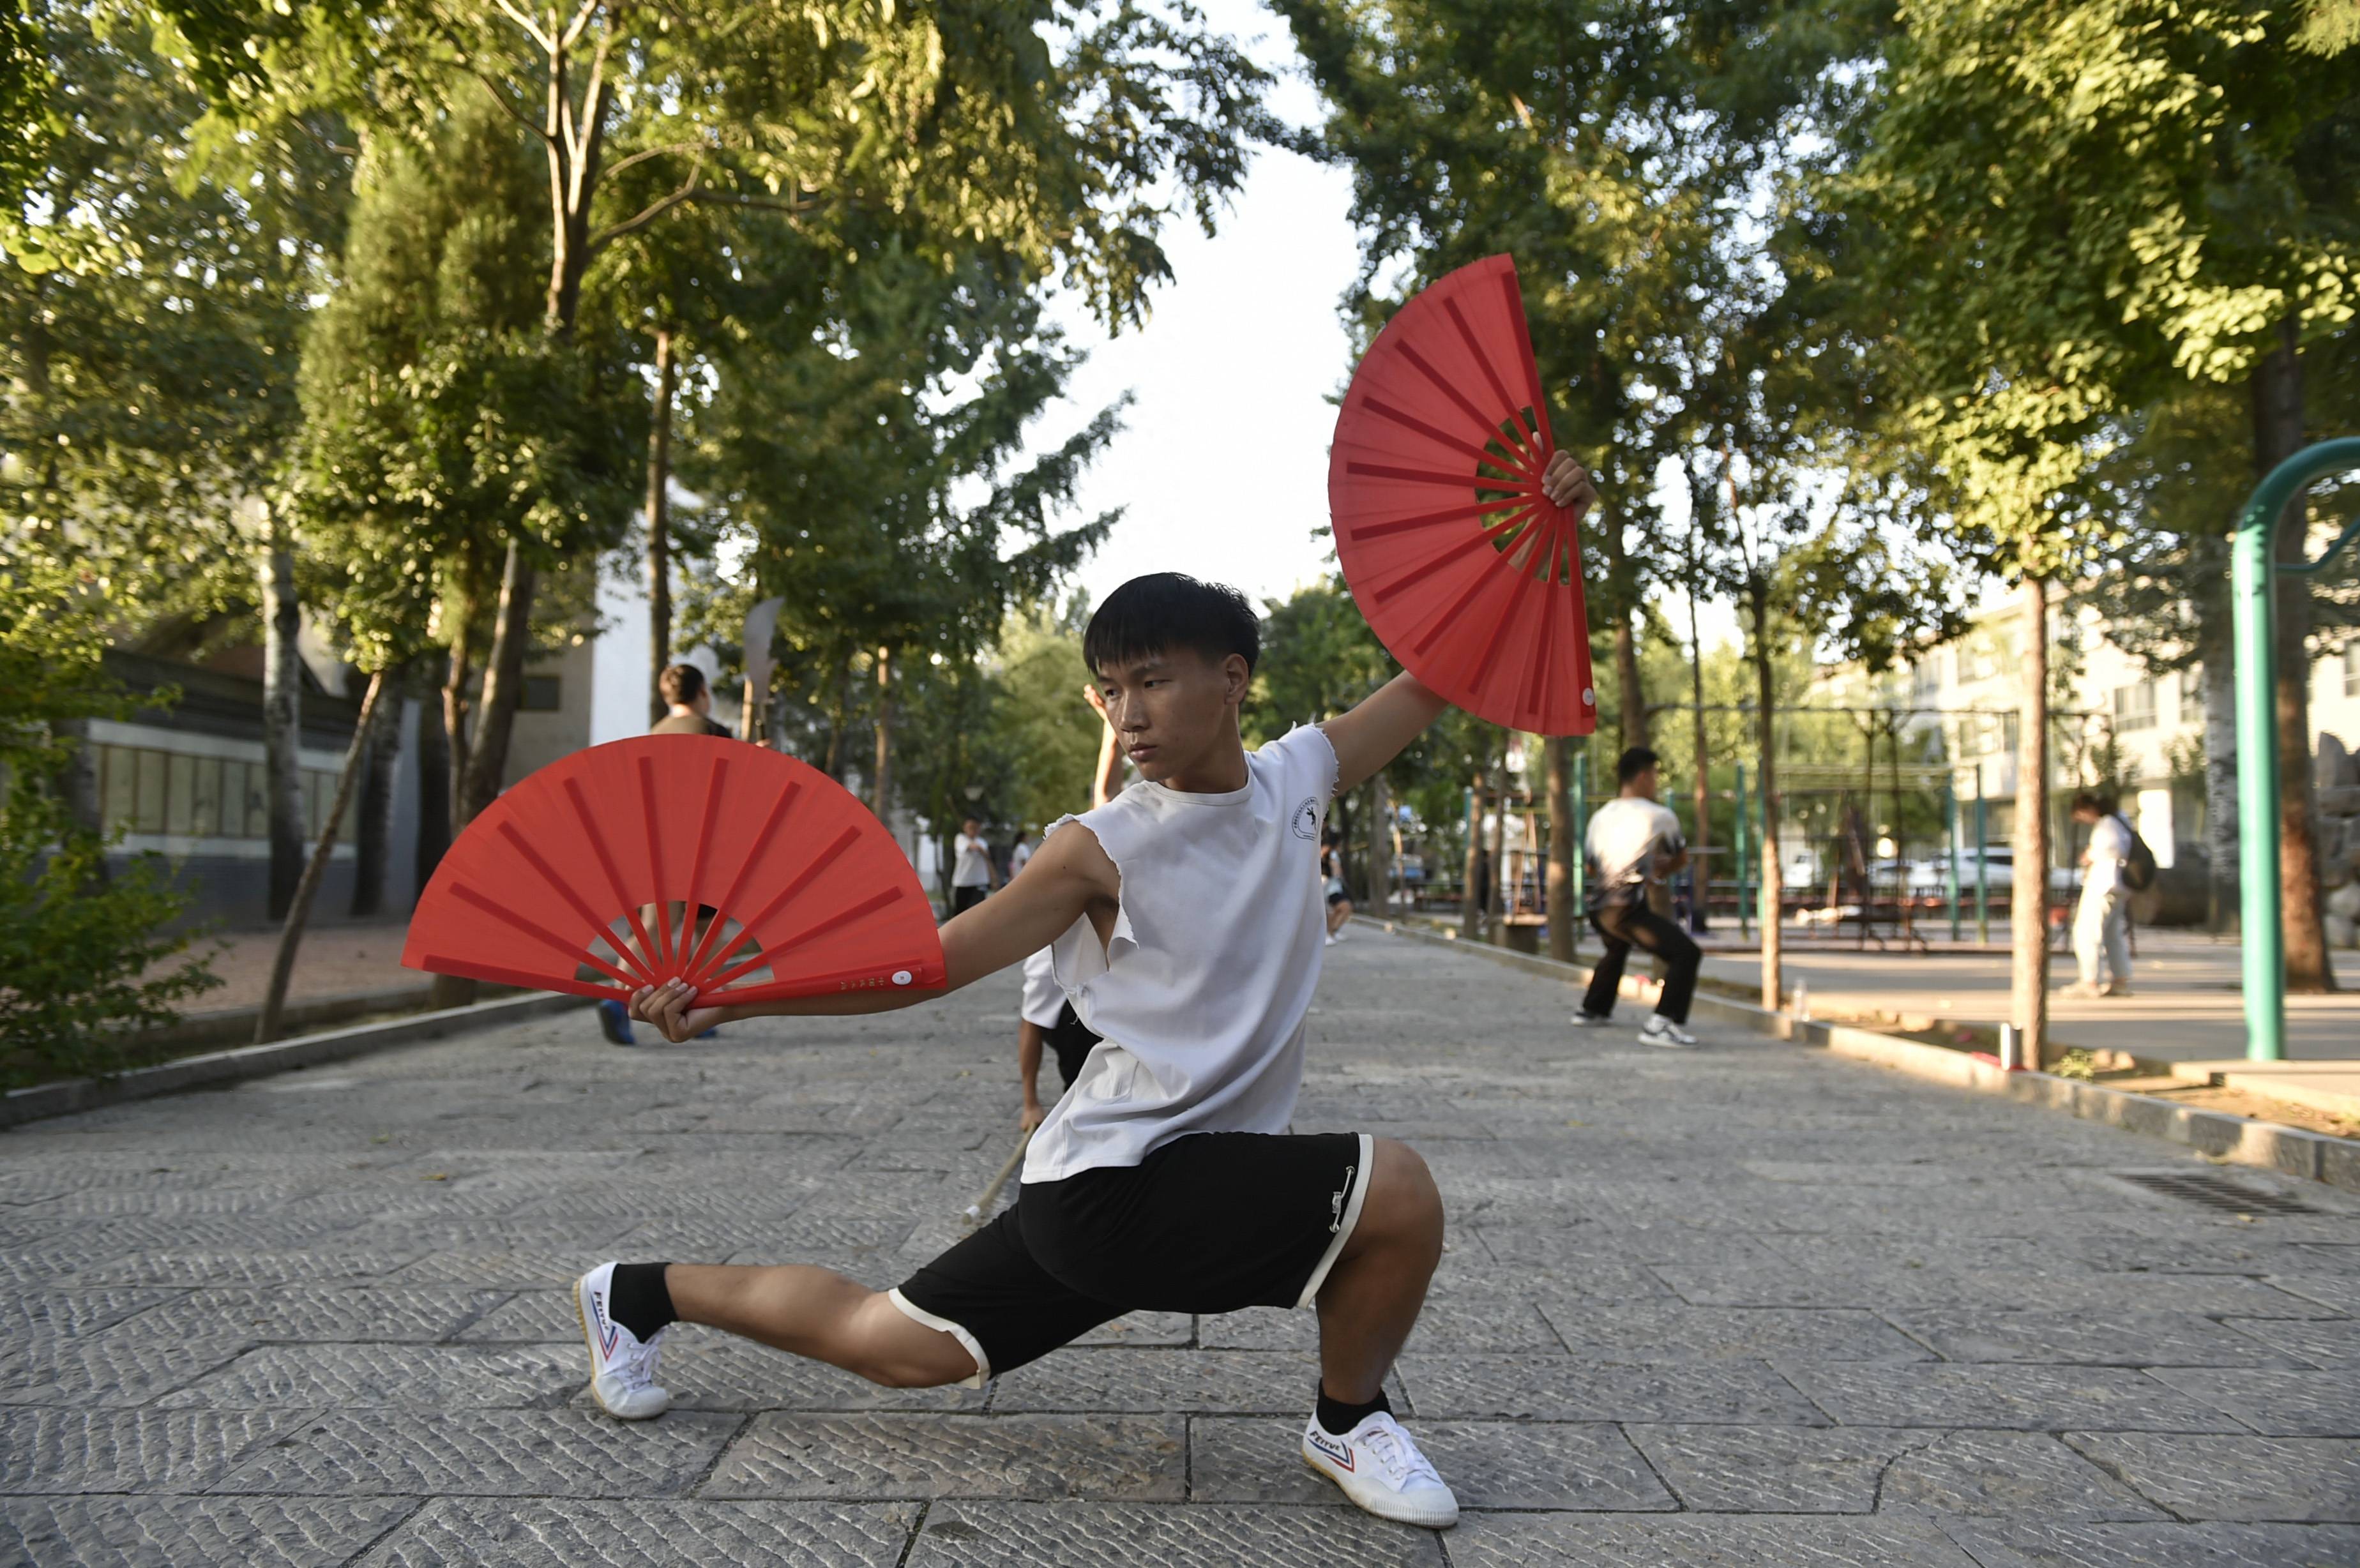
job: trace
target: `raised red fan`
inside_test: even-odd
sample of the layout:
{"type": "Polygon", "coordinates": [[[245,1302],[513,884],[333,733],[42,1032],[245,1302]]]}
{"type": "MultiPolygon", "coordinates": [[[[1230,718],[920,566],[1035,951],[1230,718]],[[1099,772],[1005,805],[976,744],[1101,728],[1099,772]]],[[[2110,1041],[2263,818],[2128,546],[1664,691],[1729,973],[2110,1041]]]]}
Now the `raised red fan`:
{"type": "Polygon", "coordinates": [[[1502,254],[1455,270],[1424,289],[1394,315],[1360,364],[1339,414],[1331,453],[1329,495],[1338,554],[1349,586],[1373,631],[1407,670],[1456,705],[1502,725],[1549,735],[1588,735],[1596,724],[1576,512],[1553,504],[1539,485],[1554,447],[1513,260],[1502,254]]]}
{"type": "Polygon", "coordinates": [[[692,982],[707,1000],[738,1003],[873,987],[940,987],[945,971],[933,912],[907,855],[868,809],[825,775],[781,754],[716,736],[644,736],[588,748],[533,773],[479,815],[445,854],[413,917],[402,962],[409,967],[528,987],[621,1000],[640,986],[676,977],[692,982]]]}

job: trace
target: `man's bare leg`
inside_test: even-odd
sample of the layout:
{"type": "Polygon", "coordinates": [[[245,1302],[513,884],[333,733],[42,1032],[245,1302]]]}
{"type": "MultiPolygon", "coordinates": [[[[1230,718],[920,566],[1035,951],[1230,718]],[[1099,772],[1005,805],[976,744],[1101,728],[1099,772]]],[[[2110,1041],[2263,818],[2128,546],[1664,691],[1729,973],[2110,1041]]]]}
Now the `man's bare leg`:
{"type": "Polygon", "coordinates": [[[976,1361],[953,1335],[914,1322],[887,1297],[825,1269],[805,1266],[719,1266],[672,1263],[663,1279],[679,1320],[712,1326],[798,1356],[826,1362],[888,1387],[932,1387],[957,1382],[976,1374],[976,1361]]]}
{"type": "Polygon", "coordinates": [[[1356,1225],[1317,1294],[1322,1384],[1329,1399],[1354,1405],[1373,1401],[1416,1321],[1442,1247],[1445,1214],[1438,1192],[1424,1160],[1409,1147],[1393,1139],[1374,1138],[1370,1181],[1356,1225]]]}

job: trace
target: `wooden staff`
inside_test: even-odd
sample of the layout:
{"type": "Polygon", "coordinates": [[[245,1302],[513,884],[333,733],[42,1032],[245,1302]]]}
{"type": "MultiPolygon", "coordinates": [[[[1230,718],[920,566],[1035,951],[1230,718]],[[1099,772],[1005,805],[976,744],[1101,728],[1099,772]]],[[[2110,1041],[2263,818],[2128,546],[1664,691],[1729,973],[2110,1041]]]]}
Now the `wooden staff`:
{"type": "Polygon", "coordinates": [[[979,1225],[1011,1176],[1016,1171],[1024,1156],[1033,1129],[1026,1128],[1021,1135],[1014,1150],[977,1200],[965,1210],[964,1217],[970,1227],[979,1225]]]}

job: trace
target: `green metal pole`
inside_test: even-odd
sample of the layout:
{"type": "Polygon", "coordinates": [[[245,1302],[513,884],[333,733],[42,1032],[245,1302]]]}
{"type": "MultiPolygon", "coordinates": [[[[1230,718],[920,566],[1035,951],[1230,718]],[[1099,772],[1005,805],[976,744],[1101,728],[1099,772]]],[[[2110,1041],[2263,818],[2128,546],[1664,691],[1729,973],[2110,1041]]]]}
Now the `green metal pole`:
{"type": "Polygon", "coordinates": [[[1978,945],[1988,946],[1990,941],[1989,918],[1987,835],[1988,823],[1987,803],[1983,791],[1982,761],[1978,759],[1976,766],[1976,789],[1974,803],[1976,854],[1975,913],[1978,945]]]}
{"type": "Polygon", "coordinates": [[[1946,895],[1949,913],[1950,939],[1955,945],[1961,937],[1958,852],[1960,833],[1959,811],[1955,791],[1950,781],[1946,779],[1942,790],[1942,807],[1946,838],[1946,895]]]}
{"type": "MultiPolygon", "coordinates": [[[[2237,521],[2233,548],[2233,599],[2241,874],[2243,986],[2249,1060],[2283,1060],[2285,976],[2278,848],[2281,825],[2275,695],[2273,540],[2279,522],[2293,498],[2318,476],[2360,466],[2360,437],[2314,443],[2283,461],[2256,486],[2237,521]]],[[[2321,560],[2290,568],[2302,573],[2315,571],[2355,536],[2348,530],[2321,560]]]]}
{"type": "Polygon", "coordinates": [[[1737,906],[1741,940],[1750,935],[1750,917],[1751,871],[1749,834],[1749,810],[1743,765],[1740,763],[1735,766],[1735,797],[1734,825],[1737,889],[1737,906]]]}

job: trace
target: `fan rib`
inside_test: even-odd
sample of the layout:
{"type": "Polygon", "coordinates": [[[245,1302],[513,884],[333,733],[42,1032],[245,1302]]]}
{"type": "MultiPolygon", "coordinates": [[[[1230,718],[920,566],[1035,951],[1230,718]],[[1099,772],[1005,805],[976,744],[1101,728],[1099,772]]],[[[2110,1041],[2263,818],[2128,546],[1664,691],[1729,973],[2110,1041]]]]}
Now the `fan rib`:
{"type": "Polygon", "coordinates": [[[762,945],[766,953],[774,946],[761,936],[760,928],[809,885],[858,840],[858,829],[848,825],[813,862],[756,914],[744,921],[746,931],[762,945]]]}
{"type": "Polygon", "coordinates": [[[933,979],[932,965],[925,960],[908,960],[854,969],[833,971],[792,981],[768,981],[728,992],[728,1002],[736,1004],[814,996],[852,989],[879,988],[879,973],[903,970],[911,972],[913,981],[922,975],[933,979]]]}
{"type": "Polygon", "coordinates": [[[1537,433],[1545,453],[1554,450],[1546,401],[1539,381],[1536,364],[1531,349],[1529,325],[1523,306],[1520,288],[1512,266],[1501,274],[1500,281],[1506,305],[1514,326],[1514,339],[1522,371],[1530,395],[1530,404],[1539,427],[1537,433]]]}
{"type": "Polygon", "coordinates": [[[1381,604],[1407,587],[1427,577],[1463,556],[1486,546],[1496,546],[1497,539],[1512,530],[1520,519],[1529,515],[1528,507],[1468,537],[1421,561],[1414,562],[1399,576],[1373,591],[1372,598],[1381,604]]]}
{"type": "Polygon", "coordinates": [[[629,988],[638,989],[631,977],[606,962],[585,947],[569,942],[541,925],[488,898],[463,882],[453,883],[453,895],[579,964],[586,964],[607,974],[629,988]]]}
{"type": "Polygon", "coordinates": [[[688,967],[694,971],[706,963],[713,940],[737,903],[749,875],[777,840],[779,827],[803,787],[801,779],[790,778],[770,808],[770,812],[755,837],[753,851],[743,860],[726,894],[716,903],[716,915],[692,956],[688,967]]]}
{"type": "Polygon", "coordinates": [[[585,842],[590,844],[607,879],[614,898],[637,938],[643,959],[656,951],[639,913],[639,901],[628,896],[617,869],[595,822],[576,779],[567,777],[563,786],[580,822],[585,842]]]}
{"type": "Polygon", "coordinates": [[[1490,452],[1480,445],[1450,434],[1372,396],[1364,400],[1370,410],[1431,439],[1466,452],[1480,463],[1491,461],[1490,452]]]}
{"type": "Polygon", "coordinates": [[[455,956],[428,953],[412,965],[431,973],[458,975],[536,991],[554,991],[595,998],[628,1000],[632,991],[580,980],[515,969],[455,956]]]}
{"type": "MultiPolygon", "coordinates": [[[[1498,580],[1494,572],[1485,572],[1477,574],[1457,599],[1438,616],[1430,621],[1422,634],[1413,646],[1420,654],[1428,653],[1435,639],[1458,621],[1478,596],[1498,580]]],[[[1480,673],[1484,665],[1480,660],[1473,668],[1480,673]]]]}
{"type": "MultiPolygon", "coordinates": [[[[541,855],[524,837],[512,820],[504,820],[498,825],[498,833],[535,871],[555,889],[559,895],[594,931],[606,932],[608,922],[601,919],[587,902],[541,855]]],[[[635,962],[633,953],[617,948],[618,959],[639,971],[638,984],[651,985],[655,983],[654,975],[635,962]]]]}
{"type": "Polygon", "coordinates": [[[1509,409],[1511,417],[1526,435],[1531,435],[1530,427],[1512,395],[1508,391],[1492,365],[1490,357],[1476,338],[1456,299],[1446,298],[1443,301],[1444,308],[1458,330],[1467,348],[1481,371],[1490,388],[1502,406],[1509,409]]]}
{"type": "Polygon", "coordinates": [[[1347,473],[1356,475],[1444,485],[1456,488],[1470,488],[1476,481],[1467,473],[1451,473],[1424,469],[1411,469],[1352,460],[1347,463],[1347,473]]]}
{"type": "MultiPolygon", "coordinates": [[[[727,754],[716,755],[709,777],[705,807],[700,822],[684,900],[683,947],[689,948],[691,939],[697,937],[696,924],[701,902],[699,895],[722,792],[729,767],[727,754]]],[[[700,953],[705,944],[703,939],[694,942],[694,950],[700,953]]],[[[718,925],[721,914],[716,907],[714,922],[718,925]]],[[[683,964],[684,969],[693,970],[694,964],[683,964]]]]}
{"type": "Polygon", "coordinates": [[[773,963],[778,957],[825,933],[867,917],[903,896],[903,888],[890,886],[837,914],[818,920],[792,936],[765,947],[763,951],[715,977],[713,984],[717,986],[756,968],[773,963]]]}
{"type": "Polygon", "coordinates": [[[1354,539],[1370,539],[1451,521],[1472,520],[1487,513],[1503,510],[1526,505],[1526,498],[1521,495],[1511,495],[1501,499],[1381,523],[1353,525],[1348,529],[1354,539]]]}
{"type": "Polygon", "coordinates": [[[1458,407],[1480,428],[1485,430],[1488,436],[1497,433],[1497,422],[1487,418],[1461,391],[1440,374],[1414,344],[1404,341],[1398,345],[1401,354],[1430,382],[1458,407]]]}
{"type": "Polygon", "coordinates": [[[669,901],[664,895],[665,879],[662,862],[661,831],[657,817],[652,759],[645,755],[639,758],[637,770],[640,789],[640,800],[650,876],[650,891],[656,907],[657,967],[677,972],[679,955],[671,942],[669,901]]]}

